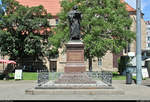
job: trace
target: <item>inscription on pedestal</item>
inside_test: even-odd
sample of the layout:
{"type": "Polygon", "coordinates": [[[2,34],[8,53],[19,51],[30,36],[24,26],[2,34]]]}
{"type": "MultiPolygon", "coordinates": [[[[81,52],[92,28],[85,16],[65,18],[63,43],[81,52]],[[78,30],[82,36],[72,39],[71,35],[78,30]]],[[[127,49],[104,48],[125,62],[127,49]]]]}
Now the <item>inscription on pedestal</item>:
{"type": "Polygon", "coordinates": [[[68,51],[67,54],[67,61],[75,61],[79,62],[80,61],[84,61],[83,55],[83,51],[68,51]]]}

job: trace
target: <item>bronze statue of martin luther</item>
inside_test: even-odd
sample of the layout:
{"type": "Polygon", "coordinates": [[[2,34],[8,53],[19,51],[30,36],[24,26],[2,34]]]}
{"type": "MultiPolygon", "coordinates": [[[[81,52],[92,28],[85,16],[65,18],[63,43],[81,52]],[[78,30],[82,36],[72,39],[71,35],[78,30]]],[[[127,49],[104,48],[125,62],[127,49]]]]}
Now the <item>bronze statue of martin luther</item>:
{"type": "Polygon", "coordinates": [[[74,6],[73,9],[74,10],[72,10],[68,13],[68,17],[70,29],[70,40],[80,40],[81,36],[80,31],[80,26],[81,14],[82,13],[77,10],[79,8],[76,6],[74,6]]]}

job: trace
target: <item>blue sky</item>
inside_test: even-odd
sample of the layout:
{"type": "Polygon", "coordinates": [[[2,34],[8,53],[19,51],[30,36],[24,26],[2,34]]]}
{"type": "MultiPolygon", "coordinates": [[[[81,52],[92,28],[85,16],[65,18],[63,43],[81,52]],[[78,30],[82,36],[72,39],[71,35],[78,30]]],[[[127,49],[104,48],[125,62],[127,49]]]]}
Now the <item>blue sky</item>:
{"type": "MultiPolygon", "coordinates": [[[[144,19],[145,21],[150,20],[150,0],[141,0],[141,5],[142,13],[144,13],[144,19]]],[[[136,0],[125,0],[126,2],[134,8],[136,9],[136,0]]]]}
{"type": "MultiPolygon", "coordinates": [[[[150,0],[141,0],[141,7],[142,11],[144,14],[144,19],[145,21],[150,20],[150,0]]],[[[136,0],[125,0],[126,2],[134,8],[136,9],[136,0]]],[[[1,4],[1,0],[0,0],[0,4],[1,4]]]]}

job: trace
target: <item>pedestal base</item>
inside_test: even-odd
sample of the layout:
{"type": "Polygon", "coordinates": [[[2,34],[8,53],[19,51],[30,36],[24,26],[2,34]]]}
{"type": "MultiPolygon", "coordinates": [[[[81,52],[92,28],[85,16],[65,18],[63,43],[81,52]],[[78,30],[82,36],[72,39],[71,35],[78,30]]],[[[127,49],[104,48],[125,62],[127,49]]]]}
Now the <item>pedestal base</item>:
{"type": "Polygon", "coordinates": [[[83,63],[67,63],[64,69],[65,74],[66,73],[77,72],[85,72],[86,71],[85,64],[83,63]]]}
{"type": "MultiPolygon", "coordinates": [[[[107,87],[109,88],[103,87],[101,85],[101,89],[100,87],[97,89],[90,88],[84,89],[86,88],[82,89],[74,89],[68,88],[70,89],[63,89],[65,88],[60,89],[59,87],[57,88],[47,88],[47,90],[44,89],[46,88],[40,89],[41,88],[37,89],[29,89],[25,90],[25,93],[30,95],[96,95],[100,96],[100,94],[103,98],[104,95],[111,95],[109,96],[116,95],[125,95],[125,91],[117,88],[118,87],[114,88],[111,88],[107,87]]],[[[68,99],[68,96],[67,97],[66,99],[68,99]]],[[[70,99],[72,99],[71,97],[70,99]]]]}
{"type": "Polygon", "coordinates": [[[57,81],[50,81],[44,84],[43,84],[40,86],[37,85],[35,88],[36,89],[114,89],[114,87],[112,86],[110,86],[99,80],[97,81],[96,81],[92,83],[84,83],[80,84],[82,83],[78,84],[76,81],[76,83],[72,82],[74,83],[68,83],[70,84],[66,83],[64,85],[64,82],[60,83],[61,82],[57,83],[55,82],[57,81]]]}
{"type": "Polygon", "coordinates": [[[96,84],[96,80],[95,82],[92,78],[88,77],[89,76],[85,73],[78,72],[80,73],[65,73],[61,76],[60,77],[59,79],[55,81],[55,84],[96,84]]]}

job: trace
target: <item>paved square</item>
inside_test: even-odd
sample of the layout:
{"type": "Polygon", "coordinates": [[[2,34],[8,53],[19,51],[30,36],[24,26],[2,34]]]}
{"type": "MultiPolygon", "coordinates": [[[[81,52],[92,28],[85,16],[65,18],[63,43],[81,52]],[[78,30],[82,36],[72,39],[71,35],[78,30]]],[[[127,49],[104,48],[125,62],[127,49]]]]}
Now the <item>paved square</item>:
{"type": "Polygon", "coordinates": [[[110,95],[103,94],[105,95],[99,94],[91,94],[87,95],[81,94],[83,95],[77,94],[73,94],[67,95],[63,94],[57,95],[33,95],[25,94],[25,90],[28,89],[35,87],[37,81],[0,81],[0,100],[150,100],[150,79],[146,80],[144,80],[143,83],[145,85],[139,85],[133,84],[129,85],[125,84],[125,80],[121,81],[122,80],[113,80],[113,85],[119,89],[123,90],[125,94],[123,95],[110,95]]]}

